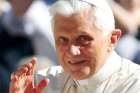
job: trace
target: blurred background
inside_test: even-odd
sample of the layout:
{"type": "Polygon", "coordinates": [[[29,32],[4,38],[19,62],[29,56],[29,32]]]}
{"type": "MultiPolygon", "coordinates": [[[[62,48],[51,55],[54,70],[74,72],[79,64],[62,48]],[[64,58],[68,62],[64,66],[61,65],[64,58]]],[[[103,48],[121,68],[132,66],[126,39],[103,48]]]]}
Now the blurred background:
{"type": "Polygon", "coordinates": [[[50,8],[51,4],[55,2],[55,0],[0,0],[0,77],[1,75],[0,82],[0,93],[8,93],[9,87],[10,78],[10,74],[20,65],[21,65],[30,61],[33,56],[37,57],[39,62],[37,64],[37,70],[45,68],[47,66],[53,65],[57,65],[57,58],[55,52],[55,45],[53,36],[50,24],[51,16],[49,13],[48,9],[50,8]]]}
{"type": "MultiPolygon", "coordinates": [[[[0,82],[0,93],[8,93],[9,87],[10,75],[18,66],[30,61],[33,56],[36,56],[39,60],[39,61],[37,65],[37,70],[44,68],[47,66],[56,65],[58,65],[57,60],[57,58],[55,52],[55,45],[51,26],[50,22],[51,20],[51,16],[48,11],[50,7],[56,0],[0,0],[0,77],[1,75],[0,82]]],[[[122,31],[122,35],[117,46],[115,50],[122,56],[131,60],[138,64],[140,64],[140,0],[107,0],[111,7],[113,11],[115,17],[116,23],[116,28],[120,28],[122,31]]]]}
{"type": "Polygon", "coordinates": [[[120,55],[133,61],[138,64],[140,64],[140,0],[108,0],[109,3],[114,13],[116,24],[116,28],[120,28],[122,31],[122,35],[119,41],[117,47],[116,45],[116,50],[120,55]]]}

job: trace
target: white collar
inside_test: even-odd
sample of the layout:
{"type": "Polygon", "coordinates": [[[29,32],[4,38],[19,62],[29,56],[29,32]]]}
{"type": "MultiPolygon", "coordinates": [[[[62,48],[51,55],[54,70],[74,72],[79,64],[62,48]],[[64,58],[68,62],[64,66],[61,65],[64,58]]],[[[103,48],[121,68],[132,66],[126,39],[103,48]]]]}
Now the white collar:
{"type": "Polygon", "coordinates": [[[97,86],[99,85],[112,75],[114,73],[120,69],[121,65],[121,59],[119,55],[118,57],[118,54],[114,51],[110,56],[107,61],[104,65],[96,74],[89,78],[84,80],[78,80],[78,83],[81,85],[86,86],[90,85],[97,86]]]}

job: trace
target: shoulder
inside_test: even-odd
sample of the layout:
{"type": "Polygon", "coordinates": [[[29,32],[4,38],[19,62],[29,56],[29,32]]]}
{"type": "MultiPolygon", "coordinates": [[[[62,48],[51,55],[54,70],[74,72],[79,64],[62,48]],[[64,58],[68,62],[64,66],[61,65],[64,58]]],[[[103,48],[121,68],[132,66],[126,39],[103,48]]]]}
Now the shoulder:
{"type": "Polygon", "coordinates": [[[139,88],[140,84],[140,65],[136,64],[133,62],[129,60],[125,59],[123,59],[121,71],[119,73],[120,76],[119,77],[121,81],[120,85],[124,90],[128,90],[127,91],[126,93],[139,93],[140,91],[140,86],[139,88]]]}
{"type": "Polygon", "coordinates": [[[140,86],[139,88],[140,84],[140,66],[136,64],[129,60],[123,58],[122,61],[121,65],[120,70],[113,74],[113,76],[112,76],[108,87],[108,91],[112,91],[109,93],[140,93],[140,86]]]}
{"type": "Polygon", "coordinates": [[[123,71],[129,75],[133,75],[131,74],[135,75],[136,73],[140,73],[140,65],[133,62],[127,59],[123,58],[122,61],[122,68],[121,66],[122,71],[123,71]]]}

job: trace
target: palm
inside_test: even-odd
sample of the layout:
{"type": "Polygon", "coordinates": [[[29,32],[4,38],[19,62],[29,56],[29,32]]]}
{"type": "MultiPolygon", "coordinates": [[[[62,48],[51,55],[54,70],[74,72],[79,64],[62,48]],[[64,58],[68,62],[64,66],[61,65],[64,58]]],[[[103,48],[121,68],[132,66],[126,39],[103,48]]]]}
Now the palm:
{"type": "Polygon", "coordinates": [[[35,86],[34,83],[34,77],[33,79],[34,73],[34,66],[36,62],[36,59],[33,59],[31,62],[31,63],[26,64],[22,66],[13,74],[12,74],[11,78],[10,87],[10,93],[41,93],[41,92],[48,83],[48,80],[45,79],[40,82],[38,86],[35,86]]]}

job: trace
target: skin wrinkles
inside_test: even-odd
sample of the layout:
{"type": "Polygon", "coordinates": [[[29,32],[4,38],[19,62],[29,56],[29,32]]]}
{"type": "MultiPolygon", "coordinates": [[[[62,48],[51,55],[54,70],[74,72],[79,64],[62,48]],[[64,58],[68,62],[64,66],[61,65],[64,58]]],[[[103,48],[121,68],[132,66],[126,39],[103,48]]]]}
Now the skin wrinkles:
{"type": "Polygon", "coordinates": [[[108,56],[107,51],[109,47],[110,42],[109,41],[110,38],[106,38],[109,36],[104,36],[102,31],[95,26],[94,21],[96,20],[93,20],[89,21],[90,18],[88,17],[90,13],[86,11],[86,13],[84,10],[84,12],[73,15],[66,17],[65,17],[61,15],[57,15],[55,18],[55,25],[54,25],[56,29],[54,29],[57,49],[58,54],[59,58],[60,65],[62,65],[66,72],[67,72],[71,75],[76,79],[84,79],[96,73],[103,65],[107,57],[108,56]],[[90,43],[86,45],[77,45],[77,38],[78,38],[83,35],[85,39],[85,37],[88,37],[92,39],[86,41],[90,43]],[[62,43],[61,41],[62,39],[62,43]]]}

